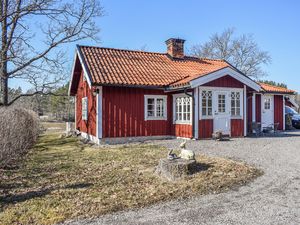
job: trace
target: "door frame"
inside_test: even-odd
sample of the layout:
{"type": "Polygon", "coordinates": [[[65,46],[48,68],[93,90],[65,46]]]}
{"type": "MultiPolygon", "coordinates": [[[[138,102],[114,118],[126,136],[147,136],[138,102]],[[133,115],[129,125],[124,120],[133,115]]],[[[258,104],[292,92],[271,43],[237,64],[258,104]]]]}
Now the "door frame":
{"type": "MultiPolygon", "coordinates": [[[[273,120],[272,125],[274,129],[274,119],[275,121],[274,114],[274,108],[275,104],[274,99],[274,95],[272,94],[262,94],[261,97],[261,130],[263,130],[263,125],[264,123],[263,118],[264,120],[263,113],[265,107],[264,102],[264,97],[267,96],[271,96],[272,102],[270,110],[272,110],[272,122],[273,120]]],[[[266,124],[267,127],[270,124],[266,124]]]]}
{"type": "Polygon", "coordinates": [[[231,122],[230,103],[230,95],[231,91],[229,90],[219,89],[221,90],[214,90],[213,95],[213,132],[215,132],[217,131],[215,127],[216,127],[215,124],[217,121],[218,116],[222,117],[227,118],[228,124],[228,134],[227,132],[223,134],[227,134],[231,135],[231,122]],[[224,94],[225,96],[225,113],[223,113],[219,115],[218,108],[218,95],[220,94],[224,94]],[[216,116],[216,112],[218,113],[216,116]]]}

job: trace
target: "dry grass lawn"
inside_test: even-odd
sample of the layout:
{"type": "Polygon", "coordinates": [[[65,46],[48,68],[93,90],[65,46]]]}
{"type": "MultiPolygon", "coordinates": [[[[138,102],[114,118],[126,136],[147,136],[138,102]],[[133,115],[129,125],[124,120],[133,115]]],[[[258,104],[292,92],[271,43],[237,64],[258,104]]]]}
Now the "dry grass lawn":
{"type": "Polygon", "coordinates": [[[52,224],[80,217],[91,217],[120,210],[144,206],[158,202],[183,197],[190,195],[224,191],[231,187],[248,182],[259,175],[260,171],[245,164],[219,158],[210,158],[202,155],[197,157],[198,162],[203,163],[204,170],[184,180],[175,183],[167,182],[159,178],[153,173],[159,159],[166,156],[167,150],[163,147],[145,144],[99,148],[83,145],[76,138],[69,138],[59,139],[57,133],[48,133],[40,138],[38,143],[32,150],[20,167],[7,170],[0,170],[0,224],[52,224]]]}

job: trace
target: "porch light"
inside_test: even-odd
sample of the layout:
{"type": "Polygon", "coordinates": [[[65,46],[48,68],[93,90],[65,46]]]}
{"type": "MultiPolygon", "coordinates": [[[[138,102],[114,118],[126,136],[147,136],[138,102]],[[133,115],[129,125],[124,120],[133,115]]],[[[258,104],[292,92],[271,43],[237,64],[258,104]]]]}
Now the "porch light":
{"type": "Polygon", "coordinates": [[[97,96],[98,93],[99,95],[99,89],[94,89],[93,92],[93,96],[97,96]]]}

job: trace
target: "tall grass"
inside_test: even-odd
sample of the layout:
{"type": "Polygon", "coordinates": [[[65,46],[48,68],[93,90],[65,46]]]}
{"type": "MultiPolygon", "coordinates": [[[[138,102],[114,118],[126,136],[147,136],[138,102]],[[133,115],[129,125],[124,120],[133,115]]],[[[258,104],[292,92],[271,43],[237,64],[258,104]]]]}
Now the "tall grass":
{"type": "Polygon", "coordinates": [[[13,162],[18,159],[22,156],[26,154],[36,141],[38,137],[40,130],[40,126],[38,116],[32,111],[20,108],[12,107],[2,107],[0,110],[0,167],[8,166],[13,162]]]}

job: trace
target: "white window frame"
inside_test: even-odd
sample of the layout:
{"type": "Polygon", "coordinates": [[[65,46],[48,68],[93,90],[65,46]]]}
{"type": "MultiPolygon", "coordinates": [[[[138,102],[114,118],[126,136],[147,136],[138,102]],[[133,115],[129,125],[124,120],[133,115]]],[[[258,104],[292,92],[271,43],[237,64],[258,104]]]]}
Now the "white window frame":
{"type": "MultiPolygon", "coordinates": [[[[192,97],[187,95],[183,93],[184,94],[173,94],[173,124],[192,124],[193,112],[193,99],[192,97]],[[190,98],[190,120],[176,120],[176,99],[179,98],[184,98],[182,97],[186,97],[190,98]]],[[[190,93],[188,94],[193,94],[191,93],[190,93]]]]}
{"type": "Polygon", "coordinates": [[[144,98],[144,117],[145,121],[150,120],[167,120],[167,96],[165,95],[145,95],[144,98]],[[163,116],[157,116],[157,99],[163,99],[163,103],[164,109],[163,116]],[[154,99],[154,116],[148,116],[148,99],[154,99]]]}
{"type": "Polygon", "coordinates": [[[82,100],[82,120],[83,120],[87,121],[88,119],[88,99],[87,97],[83,97],[82,100]]]}
{"type": "Polygon", "coordinates": [[[213,119],[214,111],[213,112],[214,108],[214,98],[213,100],[214,96],[214,91],[212,89],[208,89],[204,88],[206,89],[201,89],[200,92],[200,101],[199,106],[200,118],[203,119],[213,119]],[[212,115],[203,115],[202,112],[202,103],[203,99],[202,94],[203,91],[211,91],[212,93],[212,115]]]}
{"type": "Polygon", "coordinates": [[[207,119],[214,119],[214,113],[217,109],[216,108],[216,104],[217,98],[216,100],[215,93],[216,91],[220,92],[221,91],[228,92],[229,94],[230,103],[229,106],[230,114],[230,118],[235,119],[244,119],[244,94],[245,90],[241,88],[220,87],[201,86],[199,88],[199,108],[199,118],[200,120],[207,119]],[[213,115],[211,116],[202,116],[202,92],[203,90],[208,91],[212,91],[213,97],[213,115]],[[240,102],[241,106],[240,111],[241,116],[232,116],[231,113],[231,92],[240,92],[240,97],[241,95],[240,102]]]}
{"type": "Polygon", "coordinates": [[[244,100],[243,91],[241,90],[231,90],[230,93],[230,109],[231,118],[239,119],[243,118],[243,112],[244,114],[243,110],[244,106],[243,108],[243,98],[244,100]],[[240,97],[239,101],[240,103],[240,115],[232,115],[232,111],[231,110],[232,110],[231,101],[232,100],[231,97],[232,92],[237,93],[239,93],[240,97]]]}

